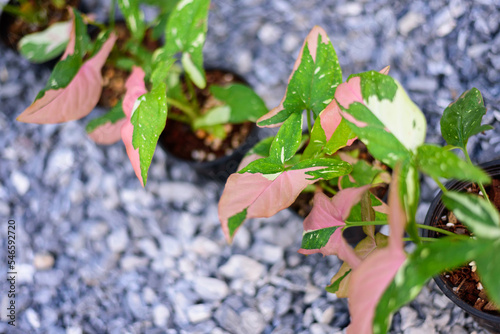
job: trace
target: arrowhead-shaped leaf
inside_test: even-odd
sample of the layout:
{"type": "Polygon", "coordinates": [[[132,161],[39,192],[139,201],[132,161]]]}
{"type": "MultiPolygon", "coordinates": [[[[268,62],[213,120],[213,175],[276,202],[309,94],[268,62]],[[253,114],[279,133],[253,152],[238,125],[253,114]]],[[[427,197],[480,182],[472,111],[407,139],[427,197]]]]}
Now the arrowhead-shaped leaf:
{"type": "Polygon", "coordinates": [[[113,107],[110,111],[100,117],[94,119],[87,124],[86,130],[90,138],[95,142],[99,144],[107,145],[115,143],[121,139],[121,128],[126,121],[126,118],[122,108],[122,100],[117,105],[113,107]]]}
{"type": "Polygon", "coordinates": [[[337,85],[341,83],[342,79],[342,75],[337,56],[333,47],[330,42],[326,33],[322,28],[315,26],[307,36],[293,69],[286,92],[279,106],[273,109],[258,120],[258,126],[264,126],[275,127],[286,120],[291,114],[296,113],[302,114],[303,110],[311,110],[316,117],[332,101],[337,85]]]}
{"type": "Polygon", "coordinates": [[[58,22],[53,24],[46,29],[42,31],[26,35],[19,41],[18,46],[20,53],[31,62],[38,63],[42,63],[55,58],[64,52],[69,40],[72,28],[72,21],[67,21],[65,22],[58,22]]]}
{"type": "Polygon", "coordinates": [[[332,199],[320,192],[315,195],[313,208],[311,212],[304,221],[304,231],[301,248],[298,252],[307,255],[317,253],[321,253],[324,255],[336,255],[341,259],[347,262],[353,268],[358,267],[360,260],[351,247],[342,236],[342,228],[346,225],[345,221],[349,215],[352,207],[360,201],[361,197],[370,187],[370,185],[357,188],[350,188],[339,191],[332,199]]]}
{"type": "Polygon", "coordinates": [[[314,183],[323,176],[332,177],[348,174],[351,170],[351,166],[345,162],[332,159],[320,159],[305,161],[286,171],[281,164],[275,164],[264,158],[254,161],[237,173],[230,175],[219,203],[219,217],[221,221],[223,230],[228,241],[232,240],[237,229],[246,218],[269,217],[291,205],[303,189],[314,183]]]}
{"type": "Polygon", "coordinates": [[[397,81],[386,75],[373,71],[369,71],[352,78],[345,85],[349,85],[350,90],[356,95],[360,92],[364,105],[357,102],[350,103],[341,99],[337,99],[342,108],[356,120],[367,125],[363,127],[355,124],[350,118],[351,128],[365,143],[374,157],[394,168],[394,163],[404,157],[424,143],[426,131],[426,123],[424,115],[420,110],[409,98],[405,91],[397,81]]]}
{"type": "Polygon", "coordinates": [[[203,67],[203,60],[202,49],[205,41],[207,28],[207,19],[210,0],[181,0],[172,12],[168,21],[166,29],[166,41],[165,48],[166,56],[170,57],[180,52],[184,53],[181,58],[184,69],[195,84],[203,89],[206,85],[205,73],[203,67]]]}
{"type": "Polygon", "coordinates": [[[133,138],[132,142],[135,149],[139,149],[141,174],[144,181],[144,185],[146,184],[148,171],[159,137],[165,126],[167,117],[166,87],[165,83],[160,83],[149,92],[139,98],[139,105],[131,117],[130,121],[134,127],[133,138]]]}
{"type": "Polygon", "coordinates": [[[444,178],[462,180],[469,180],[473,182],[487,183],[490,181],[490,177],[481,169],[461,159],[452,152],[445,149],[439,146],[426,144],[419,147],[417,151],[417,161],[419,169],[431,176],[438,178],[444,178]]]}
{"type": "Polygon", "coordinates": [[[144,81],[145,73],[140,67],[134,67],[125,85],[126,89],[126,93],[123,100],[123,111],[128,121],[122,126],[121,133],[122,139],[125,145],[128,156],[136,175],[143,186],[145,185],[141,171],[141,161],[139,151],[133,144],[134,126],[131,121],[131,117],[140,104],[139,98],[147,93],[144,81]]]}
{"type": "Polygon", "coordinates": [[[479,90],[475,88],[463,93],[458,100],[451,104],[445,109],[440,122],[442,135],[448,144],[459,147],[465,150],[469,138],[473,135],[492,128],[489,126],[481,126],[482,119],[486,112],[484,105],[483,99],[479,90]]]}
{"type": "Polygon", "coordinates": [[[403,238],[405,225],[406,223],[405,214],[399,200],[398,181],[398,177],[396,174],[392,181],[389,197],[389,224],[391,232],[389,238],[389,243],[388,247],[373,251],[358,267],[353,269],[351,275],[348,296],[349,294],[349,308],[351,316],[351,323],[347,330],[347,334],[372,333],[372,325],[376,308],[380,298],[393,279],[396,273],[405,260],[406,256],[403,247],[403,238]]]}
{"type": "Polygon", "coordinates": [[[97,103],[101,93],[102,85],[101,69],[115,42],[116,36],[112,33],[96,54],[82,65],[82,58],[88,45],[83,46],[81,42],[85,40],[82,35],[87,35],[82,31],[85,27],[79,15],[75,10],[74,25],[69,42],[62,60],[55,67],[46,86],[38,95],[34,103],[20,114],[16,120],[23,122],[43,124],[58,123],[79,119],[90,113],[97,103]]]}

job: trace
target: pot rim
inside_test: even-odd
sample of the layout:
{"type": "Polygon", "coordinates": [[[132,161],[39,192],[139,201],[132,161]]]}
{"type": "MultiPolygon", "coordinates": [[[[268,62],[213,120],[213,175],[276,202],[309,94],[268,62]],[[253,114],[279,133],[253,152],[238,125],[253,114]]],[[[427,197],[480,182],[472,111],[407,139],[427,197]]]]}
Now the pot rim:
{"type": "MultiPolygon", "coordinates": [[[[439,275],[434,277],[434,280],[443,293],[458,306],[475,317],[494,323],[500,324],[500,316],[498,316],[481,311],[475,308],[461,299],[453,292],[451,287],[439,275]]],[[[443,203],[441,202],[442,190],[439,190],[432,202],[425,218],[424,224],[430,226],[436,216],[435,212],[442,212],[445,207],[443,203]]],[[[478,165],[491,176],[500,176],[500,159],[498,159],[478,165]]],[[[460,190],[465,188],[473,182],[453,180],[446,183],[445,187],[450,190],[460,190]]],[[[425,229],[422,234],[427,237],[433,237],[434,232],[425,229]]]]}

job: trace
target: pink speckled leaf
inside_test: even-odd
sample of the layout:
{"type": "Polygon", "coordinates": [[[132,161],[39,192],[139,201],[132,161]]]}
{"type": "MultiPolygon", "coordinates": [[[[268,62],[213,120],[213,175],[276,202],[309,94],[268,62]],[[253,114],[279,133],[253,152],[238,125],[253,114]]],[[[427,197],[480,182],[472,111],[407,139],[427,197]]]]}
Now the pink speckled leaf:
{"type": "Polygon", "coordinates": [[[104,145],[108,145],[113,144],[117,142],[121,139],[121,128],[127,121],[126,119],[122,119],[114,123],[108,122],[103,125],[96,128],[95,130],[88,134],[89,138],[98,144],[104,145]]]}
{"type": "Polygon", "coordinates": [[[126,116],[126,120],[121,129],[121,137],[125,145],[128,157],[133,167],[135,173],[143,186],[144,186],[143,177],[142,179],[140,164],[139,149],[134,149],[132,142],[134,127],[130,120],[134,111],[139,104],[138,98],[147,93],[144,81],[145,73],[141,68],[134,66],[132,72],[127,80],[125,85],[126,89],[126,93],[123,100],[123,111],[126,116]]]}
{"type": "Polygon", "coordinates": [[[376,306],[382,295],[393,279],[397,271],[406,259],[406,255],[403,248],[403,237],[406,220],[404,211],[399,200],[397,185],[398,178],[397,175],[393,177],[389,197],[389,223],[391,231],[389,238],[389,246],[385,248],[373,251],[358,267],[353,270],[350,281],[349,292],[349,305],[351,317],[351,323],[347,331],[348,334],[373,333],[372,325],[376,306]]]}
{"type": "MultiPolygon", "coordinates": [[[[67,86],[59,89],[46,91],[42,97],[38,99],[18,116],[17,120],[23,122],[30,123],[47,124],[60,123],[82,118],[90,113],[98,102],[101,93],[102,83],[101,69],[111,50],[116,40],[116,35],[113,32],[101,48],[98,53],[83,64],[80,68],[75,76],[67,86]]],[[[75,34],[73,33],[65,53],[63,59],[73,53],[75,34]]]]}
{"type": "Polygon", "coordinates": [[[219,216],[226,239],[231,242],[236,231],[245,219],[260,217],[270,217],[291,205],[303,189],[317,181],[310,179],[306,172],[323,168],[321,167],[315,167],[313,168],[295,170],[291,170],[283,172],[278,175],[264,175],[260,173],[253,173],[233,174],[229,177],[219,203],[219,216]]]}
{"type": "Polygon", "coordinates": [[[321,253],[324,255],[336,255],[341,259],[347,262],[352,268],[356,268],[360,264],[360,259],[354,252],[351,246],[345,240],[342,235],[342,228],[346,225],[345,221],[348,217],[352,207],[361,200],[363,194],[372,186],[368,185],[362,187],[345,189],[340,191],[331,199],[323,193],[317,193],[314,198],[314,205],[311,212],[304,221],[304,232],[301,249],[298,252],[307,255],[317,253],[321,253]]]}
{"type": "MultiPolygon", "coordinates": [[[[290,74],[288,82],[291,80],[295,72],[298,68],[302,60],[303,50],[307,42],[313,60],[317,59],[316,58],[316,53],[317,47],[318,35],[320,35],[325,39],[323,40],[328,40],[328,37],[325,31],[319,26],[315,26],[309,33],[306,38],[296,60],[291,74],[290,74]]],[[[287,95],[288,87],[279,105],[271,110],[265,115],[258,119],[257,123],[261,122],[270,118],[278,114],[281,111],[285,109],[283,105],[287,95]]],[[[281,123],[278,123],[267,126],[268,127],[277,127],[281,125],[281,123]]]]}

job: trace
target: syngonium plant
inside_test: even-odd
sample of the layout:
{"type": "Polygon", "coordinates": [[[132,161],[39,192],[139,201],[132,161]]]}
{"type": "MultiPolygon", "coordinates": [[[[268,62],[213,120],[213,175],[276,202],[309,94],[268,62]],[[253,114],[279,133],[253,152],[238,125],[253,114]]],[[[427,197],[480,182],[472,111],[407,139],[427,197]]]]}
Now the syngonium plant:
{"type": "Polygon", "coordinates": [[[16,118],[22,122],[44,124],[65,122],[79,119],[89,114],[95,107],[101,94],[103,82],[101,70],[105,62],[111,62],[115,67],[131,72],[125,84],[126,92],[122,100],[107,113],[89,122],[86,129],[91,139],[100,144],[111,144],[122,139],[135,172],[142,185],[146,184],[148,171],[159,137],[165,126],[168,117],[189,124],[193,131],[203,131],[223,140],[227,136],[225,124],[255,121],[267,111],[264,103],[256,93],[248,86],[237,83],[223,86],[213,85],[208,87],[214,99],[207,107],[197,100],[195,88],[204,89],[207,85],[202,52],[205,41],[210,0],[183,0],[170,2],[153,0],[118,0],[118,5],[125,19],[130,36],[119,50],[113,49],[117,37],[114,31],[114,10],[110,12],[109,24],[94,21],[91,15],[82,15],[77,9],[72,9],[71,29],[67,39],[47,39],[48,33],[29,37],[31,51],[41,57],[64,44],[67,48],[52,72],[44,89],[36,96],[35,102],[16,118]],[[155,50],[148,50],[141,44],[150,28],[154,39],[164,38],[166,43],[155,50]],[[158,6],[158,17],[150,23],[145,23],[140,6],[145,4],[158,6]],[[87,24],[95,26],[101,31],[92,42],[87,32],[87,24]],[[174,106],[180,113],[168,113],[174,106]]]}
{"type": "Polygon", "coordinates": [[[280,126],[277,135],[256,145],[238,172],[230,176],[219,203],[219,215],[226,238],[230,242],[245,219],[270,216],[289,206],[307,185],[338,177],[339,190],[332,198],[319,191],[315,196],[313,209],[305,219],[300,253],[307,254],[337,255],[344,263],[326,290],[348,298],[351,318],[347,333],[386,333],[390,326],[391,314],[416,297],[425,283],[435,275],[474,260],[485,289],[493,302],[500,305],[499,266],[490,262],[500,250],[500,217],[498,211],[488,200],[484,186],[491,179],[484,171],[472,164],[466,149],[469,137],[493,127],[480,124],[486,111],[480,92],[476,89],[465,92],[457,101],[445,109],[441,122],[442,134],[448,145],[444,147],[425,143],[426,121],[422,112],[410,99],[400,84],[385,72],[370,71],[352,75],[343,83],[335,52],[323,30],[317,26],[308,35],[289,81],[287,91],[281,104],[256,123],[262,126],[280,126]],[[443,202],[473,233],[472,237],[458,235],[438,228],[417,223],[416,214],[420,193],[419,172],[432,177],[443,191],[443,202]],[[341,147],[350,144],[354,137],[364,142],[372,156],[393,170],[388,207],[367,191],[375,185],[373,174],[357,171],[352,165],[333,154],[341,147]],[[448,191],[441,182],[442,178],[476,182],[486,197],[448,191]],[[362,226],[367,236],[353,248],[343,237],[343,231],[354,226],[362,226]],[[314,125],[309,121],[309,142],[303,153],[296,153],[302,142],[302,122],[304,109],[308,119],[314,117],[314,125]],[[438,239],[421,237],[418,229],[431,229],[445,236],[438,239]],[[375,232],[376,225],[390,225],[390,236],[375,232]],[[412,252],[405,251],[405,242],[413,242],[416,246],[412,252]],[[466,161],[454,154],[453,149],[460,149],[465,155],[466,161]]]}

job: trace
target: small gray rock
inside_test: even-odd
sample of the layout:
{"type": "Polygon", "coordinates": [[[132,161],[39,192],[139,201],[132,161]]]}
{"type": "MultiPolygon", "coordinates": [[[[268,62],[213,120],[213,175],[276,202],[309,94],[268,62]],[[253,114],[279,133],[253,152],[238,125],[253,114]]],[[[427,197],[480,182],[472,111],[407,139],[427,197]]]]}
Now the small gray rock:
{"type": "Polygon", "coordinates": [[[229,288],[225,282],[215,278],[207,277],[195,277],[193,281],[193,285],[194,289],[198,295],[202,298],[206,300],[221,300],[227,296],[229,292],[229,288]]]}

